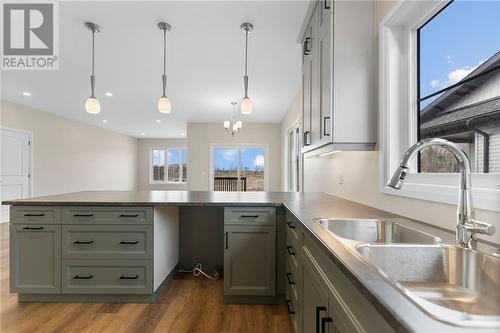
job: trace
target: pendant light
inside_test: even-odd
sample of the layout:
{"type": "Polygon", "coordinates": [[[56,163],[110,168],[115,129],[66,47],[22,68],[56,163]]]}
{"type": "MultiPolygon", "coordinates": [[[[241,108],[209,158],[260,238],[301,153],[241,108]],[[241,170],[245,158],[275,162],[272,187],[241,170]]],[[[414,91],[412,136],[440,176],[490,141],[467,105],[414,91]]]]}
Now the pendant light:
{"type": "Polygon", "coordinates": [[[94,94],[95,83],[94,66],[94,51],[95,33],[99,32],[103,29],[96,24],[91,22],[85,22],[85,26],[92,31],[92,47],[91,74],[90,78],[91,86],[91,96],[87,100],[85,104],[85,108],[87,113],[94,114],[100,114],[100,103],[96,98],[94,94]]]}
{"type": "Polygon", "coordinates": [[[248,96],[248,75],[247,71],[248,59],[248,35],[253,29],[253,25],[250,23],[243,23],[240,27],[245,34],[245,65],[244,86],[244,90],[245,94],[243,99],[240,104],[240,110],[242,114],[251,114],[253,107],[252,102],[248,96]]]}
{"type": "Polygon", "coordinates": [[[158,28],[163,31],[163,70],[162,81],[163,93],[158,102],[158,111],[161,113],[171,113],[172,108],[171,103],[169,99],[166,95],[166,86],[167,82],[166,69],[166,36],[167,32],[171,31],[172,27],[168,23],[164,22],[158,22],[158,28]]]}
{"type": "Polygon", "coordinates": [[[223,123],[225,130],[233,136],[242,128],[242,121],[236,120],[235,119],[235,108],[237,104],[235,101],[231,102],[232,108],[232,112],[231,117],[229,121],[227,120],[223,123]]]}

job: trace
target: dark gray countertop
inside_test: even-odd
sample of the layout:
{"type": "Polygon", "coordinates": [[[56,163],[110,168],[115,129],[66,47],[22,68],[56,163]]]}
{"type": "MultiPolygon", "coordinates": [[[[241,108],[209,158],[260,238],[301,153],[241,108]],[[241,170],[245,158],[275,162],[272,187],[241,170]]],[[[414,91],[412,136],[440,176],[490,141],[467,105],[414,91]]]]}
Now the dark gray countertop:
{"type": "MultiPolygon", "coordinates": [[[[104,206],[106,205],[133,206],[183,205],[196,206],[284,206],[303,223],[309,233],[313,235],[324,250],[383,316],[398,332],[494,332],[495,330],[482,330],[475,328],[463,328],[441,322],[429,316],[392,286],[368,265],[351,252],[348,248],[312,220],[316,218],[330,217],[341,218],[399,218],[396,215],[357,203],[323,193],[250,192],[218,192],[196,191],[88,191],[1,202],[5,205],[33,205],[37,206],[48,205],[104,206]]],[[[435,234],[445,241],[453,242],[454,237],[453,233],[408,219],[407,223],[435,234]]]]}

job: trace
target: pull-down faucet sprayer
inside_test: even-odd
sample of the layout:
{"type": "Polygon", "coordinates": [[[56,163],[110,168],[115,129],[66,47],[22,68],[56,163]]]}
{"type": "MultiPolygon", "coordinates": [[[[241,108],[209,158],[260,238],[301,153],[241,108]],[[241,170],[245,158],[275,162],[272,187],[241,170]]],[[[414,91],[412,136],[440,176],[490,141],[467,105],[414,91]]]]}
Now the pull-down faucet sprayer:
{"type": "Polygon", "coordinates": [[[437,146],[445,149],[454,155],[458,163],[460,171],[460,183],[459,196],[457,212],[456,239],[459,246],[476,249],[476,242],[475,233],[493,235],[495,232],[495,227],[489,224],[475,220],[471,197],[470,164],[468,157],[456,144],[444,139],[434,138],[421,140],[407,150],[402,159],[398,168],[387,185],[392,188],[399,190],[402,188],[406,175],[409,169],[409,164],[411,160],[417,153],[425,148],[433,146],[437,146]]]}

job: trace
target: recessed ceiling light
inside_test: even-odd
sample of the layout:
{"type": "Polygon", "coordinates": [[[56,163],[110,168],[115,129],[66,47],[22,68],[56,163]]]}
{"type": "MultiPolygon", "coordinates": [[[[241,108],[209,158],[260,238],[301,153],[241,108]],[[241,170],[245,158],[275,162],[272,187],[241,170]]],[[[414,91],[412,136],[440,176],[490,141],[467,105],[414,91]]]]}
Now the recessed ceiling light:
{"type": "Polygon", "coordinates": [[[101,121],[104,123],[108,123],[108,120],[104,119],[101,121]]]}
{"type": "Polygon", "coordinates": [[[144,136],[145,134],[146,133],[141,133],[141,136],[144,136]]]}
{"type": "Polygon", "coordinates": [[[110,92],[106,92],[105,95],[110,97],[114,95],[110,92]]]}
{"type": "Polygon", "coordinates": [[[27,92],[22,92],[22,95],[27,96],[31,96],[31,93],[27,92]]]}
{"type": "Polygon", "coordinates": [[[157,118],[156,123],[160,123],[161,121],[162,120],[158,119],[157,118]]]}

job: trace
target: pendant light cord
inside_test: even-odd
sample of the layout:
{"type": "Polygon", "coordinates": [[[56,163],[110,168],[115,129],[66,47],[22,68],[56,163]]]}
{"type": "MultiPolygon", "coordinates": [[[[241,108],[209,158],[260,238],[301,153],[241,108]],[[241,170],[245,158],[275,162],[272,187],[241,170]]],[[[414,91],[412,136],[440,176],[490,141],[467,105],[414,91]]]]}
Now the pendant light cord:
{"type": "Polygon", "coordinates": [[[164,29],[163,32],[164,36],[163,37],[163,47],[164,45],[163,54],[163,75],[166,75],[166,29],[164,29]]]}
{"type": "Polygon", "coordinates": [[[163,92],[162,97],[166,97],[166,86],[167,82],[166,69],[166,41],[167,29],[165,28],[161,30],[163,30],[163,67],[162,84],[163,92]]]}
{"type": "Polygon", "coordinates": [[[95,29],[92,29],[92,55],[91,68],[91,72],[92,72],[90,77],[91,85],[91,98],[95,98],[94,92],[95,88],[95,77],[94,72],[95,62],[94,57],[95,59],[95,29]]]}
{"type": "Polygon", "coordinates": [[[91,68],[92,76],[94,76],[94,56],[95,56],[94,54],[95,50],[94,52],[95,36],[95,32],[96,31],[92,30],[92,63],[91,68]]]}
{"type": "Polygon", "coordinates": [[[244,82],[245,94],[244,98],[248,98],[248,77],[247,73],[248,61],[248,34],[249,32],[247,27],[245,30],[245,71],[244,82]]]}
{"type": "Polygon", "coordinates": [[[248,51],[248,28],[245,33],[246,34],[245,43],[245,76],[247,76],[247,67],[248,51]]]}

